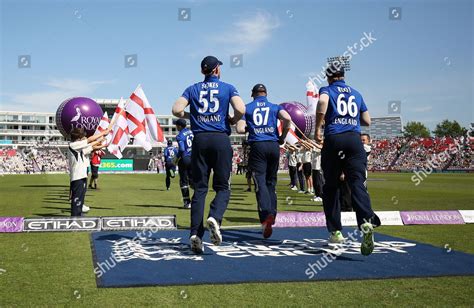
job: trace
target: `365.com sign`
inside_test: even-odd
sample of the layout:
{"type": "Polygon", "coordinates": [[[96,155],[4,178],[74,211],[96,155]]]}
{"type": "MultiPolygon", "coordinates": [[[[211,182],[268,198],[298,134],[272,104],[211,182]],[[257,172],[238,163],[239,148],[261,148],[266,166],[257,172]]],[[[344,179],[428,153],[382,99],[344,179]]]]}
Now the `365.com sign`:
{"type": "Polygon", "coordinates": [[[101,159],[100,171],[133,171],[133,159],[101,159]]]}

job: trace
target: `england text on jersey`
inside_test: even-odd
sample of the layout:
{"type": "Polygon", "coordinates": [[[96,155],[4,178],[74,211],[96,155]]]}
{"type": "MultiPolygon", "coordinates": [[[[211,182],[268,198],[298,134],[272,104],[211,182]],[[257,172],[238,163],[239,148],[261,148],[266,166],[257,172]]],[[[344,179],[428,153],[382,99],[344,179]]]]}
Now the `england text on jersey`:
{"type": "Polygon", "coordinates": [[[220,122],[221,120],[221,116],[219,115],[198,115],[197,118],[198,121],[201,122],[220,122]]]}

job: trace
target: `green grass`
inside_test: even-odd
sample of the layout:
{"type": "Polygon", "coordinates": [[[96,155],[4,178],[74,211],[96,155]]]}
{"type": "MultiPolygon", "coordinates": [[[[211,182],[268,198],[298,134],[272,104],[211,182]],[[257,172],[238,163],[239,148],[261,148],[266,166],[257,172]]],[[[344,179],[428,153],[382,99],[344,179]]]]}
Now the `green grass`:
{"type": "MultiPolygon", "coordinates": [[[[0,268],[6,271],[0,271],[0,306],[67,306],[71,305],[138,306],[150,305],[221,306],[289,306],[362,305],[361,299],[367,299],[370,306],[381,305],[403,306],[420,305],[442,306],[453,305],[474,306],[474,299],[471,294],[474,286],[474,277],[456,277],[351,281],[334,281],[298,283],[267,283],[249,284],[103,289],[97,289],[94,278],[89,237],[88,233],[49,233],[21,234],[0,234],[0,268]]],[[[413,210],[474,209],[474,176],[466,174],[432,174],[417,187],[410,180],[410,174],[370,174],[369,188],[374,210],[413,210]]],[[[162,175],[151,174],[147,175],[102,175],[100,179],[100,190],[88,192],[86,203],[92,207],[90,216],[176,214],[179,227],[189,226],[189,211],[182,209],[177,179],[173,182],[171,191],[164,191],[164,179],[162,175]]],[[[67,175],[0,176],[0,216],[38,216],[69,215],[67,202],[68,180],[67,175]]],[[[474,225],[441,226],[381,226],[377,232],[419,241],[442,247],[448,244],[451,249],[474,253],[472,237],[474,225]]],[[[224,226],[258,224],[255,195],[244,192],[245,180],[241,175],[233,178],[233,188],[231,200],[223,222],[224,226]]],[[[279,211],[321,211],[322,207],[310,201],[309,197],[300,195],[287,189],[287,175],[281,175],[278,187],[279,211]],[[287,204],[286,197],[292,197],[293,205],[287,204]]]]}

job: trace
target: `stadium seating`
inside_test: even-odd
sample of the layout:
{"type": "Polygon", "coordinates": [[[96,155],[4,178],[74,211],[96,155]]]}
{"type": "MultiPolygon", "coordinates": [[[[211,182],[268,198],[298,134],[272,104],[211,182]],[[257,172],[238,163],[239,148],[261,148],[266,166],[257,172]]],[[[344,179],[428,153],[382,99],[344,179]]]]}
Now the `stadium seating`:
{"type": "MultiPolygon", "coordinates": [[[[441,171],[460,170],[474,170],[474,163],[472,157],[474,150],[474,139],[465,137],[453,138],[413,138],[400,137],[391,139],[376,140],[372,141],[372,149],[369,161],[369,171],[411,171],[422,168],[427,164],[428,160],[435,160],[443,152],[447,153],[447,159],[440,163],[437,169],[441,171]]],[[[19,149],[8,147],[0,148],[0,172],[7,173],[29,173],[52,172],[66,172],[68,167],[65,155],[55,144],[33,145],[19,149]]],[[[282,148],[280,159],[280,170],[287,170],[287,158],[282,148]]],[[[242,147],[234,147],[234,172],[236,168],[237,157],[243,157],[242,147]]],[[[160,165],[161,161],[156,155],[153,169],[156,170],[156,165],[160,165]]]]}

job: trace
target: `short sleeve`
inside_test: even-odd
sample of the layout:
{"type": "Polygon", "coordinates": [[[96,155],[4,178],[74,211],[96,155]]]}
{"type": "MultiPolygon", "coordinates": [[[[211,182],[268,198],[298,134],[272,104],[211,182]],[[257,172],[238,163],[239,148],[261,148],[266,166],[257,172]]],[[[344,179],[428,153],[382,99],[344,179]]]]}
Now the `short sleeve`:
{"type": "Polygon", "coordinates": [[[189,86],[189,87],[185,89],[185,90],[181,96],[187,100],[190,101],[192,90],[192,86],[189,86]]]}
{"type": "Polygon", "coordinates": [[[229,97],[240,96],[238,91],[237,90],[234,86],[229,84],[229,97]]]}
{"type": "Polygon", "coordinates": [[[360,113],[362,113],[368,111],[368,109],[362,96],[361,95],[361,100],[360,113]]]}
{"type": "Polygon", "coordinates": [[[87,145],[82,151],[84,155],[88,155],[93,151],[93,147],[89,145],[87,145]]]}
{"type": "Polygon", "coordinates": [[[325,94],[329,95],[329,91],[328,87],[321,87],[319,91],[319,95],[325,94]]]}
{"type": "Polygon", "coordinates": [[[70,143],[71,150],[72,149],[76,151],[79,151],[87,147],[88,147],[88,143],[87,139],[82,140],[73,142],[70,143]]]}

